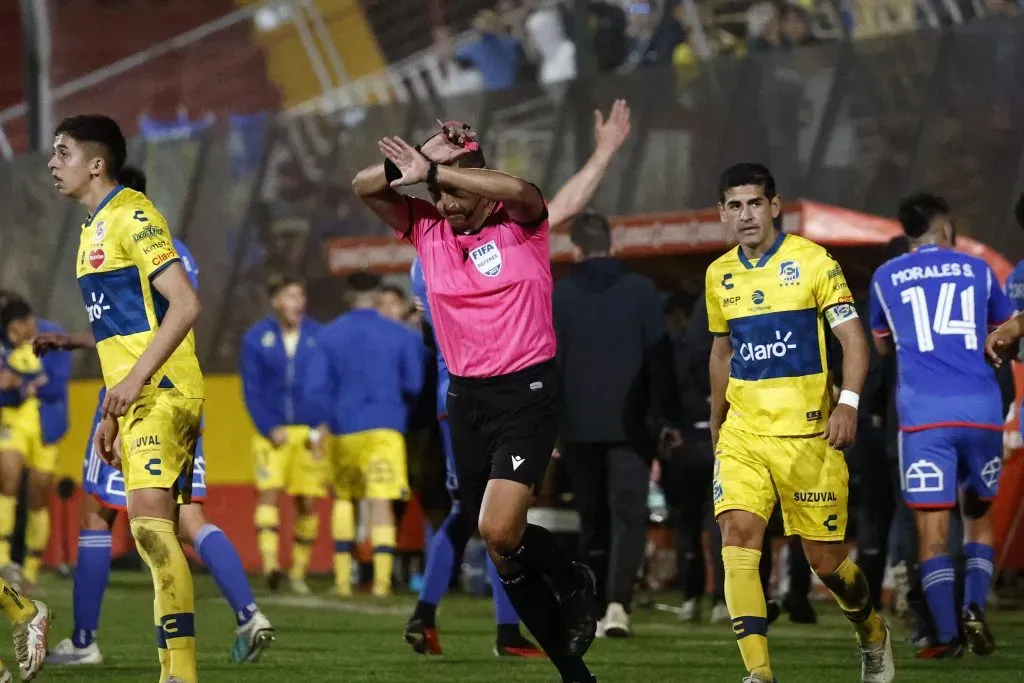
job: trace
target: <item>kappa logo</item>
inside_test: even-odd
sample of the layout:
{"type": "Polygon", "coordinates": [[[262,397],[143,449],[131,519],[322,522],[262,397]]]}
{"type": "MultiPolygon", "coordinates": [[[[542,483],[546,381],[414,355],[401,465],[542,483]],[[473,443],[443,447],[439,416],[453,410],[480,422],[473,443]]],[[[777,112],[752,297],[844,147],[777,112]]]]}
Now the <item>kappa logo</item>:
{"type": "Polygon", "coordinates": [[[88,261],[93,269],[98,269],[105,261],[105,251],[101,248],[94,248],[89,252],[88,261]]]}
{"type": "Polygon", "coordinates": [[[501,253],[495,241],[491,240],[485,244],[470,251],[470,257],[478,271],[485,276],[490,277],[495,277],[499,275],[502,267],[502,258],[501,253]]]}
{"type": "Polygon", "coordinates": [[[510,455],[511,457],[513,469],[515,471],[525,462],[525,458],[514,453],[510,455]]]}

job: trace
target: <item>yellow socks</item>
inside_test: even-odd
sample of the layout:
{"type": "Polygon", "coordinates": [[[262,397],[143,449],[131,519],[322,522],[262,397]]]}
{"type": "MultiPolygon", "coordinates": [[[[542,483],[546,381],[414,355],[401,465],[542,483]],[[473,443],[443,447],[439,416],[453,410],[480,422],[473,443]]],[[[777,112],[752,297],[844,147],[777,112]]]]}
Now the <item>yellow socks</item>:
{"type": "Polygon", "coordinates": [[[353,502],[346,500],[335,500],[332,513],[332,523],[331,527],[334,550],[334,564],[335,592],[343,596],[350,595],[352,590],[351,585],[352,556],[355,532],[355,519],[353,502]]]}
{"type": "Polygon", "coordinates": [[[29,585],[37,585],[42,560],[42,556],[47,546],[50,534],[50,512],[48,507],[36,510],[32,510],[28,513],[25,534],[25,544],[24,577],[29,585]]]}
{"type": "Polygon", "coordinates": [[[866,577],[857,565],[848,556],[832,575],[818,577],[832,593],[843,612],[854,627],[860,646],[876,645],[884,640],[886,632],[885,624],[872,607],[869,587],[866,577]]]}
{"type": "Polygon", "coordinates": [[[256,507],[255,518],[255,524],[257,531],[258,547],[262,558],[264,574],[269,574],[279,569],[279,531],[280,517],[278,508],[272,505],[260,504],[256,507]]]}
{"type": "Polygon", "coordinates": [[[177,539],[173,523],[169,520],[147,517],[138,517],[130,521],[130,527],[139,552],[151,571],[155,593],[155,619],[158,623],[158,639],[163,638],[168,652],[169,666],[169,676],[177,676],[187,683],[197,683],[193,587],[192,579],[185,555],[177,539]]]}
{"type": "Polygon", "coordinates": [[[292,565],[290,575],[291,579],[305,579],[309,565],[313,546],[318,534],[318,515],[303,515],[297,519],[294,532],[295,534],[292,565]]]}
{"type": "Polygon", "coordinates": [[[11,623],[23,623],[30,620],[36,616],[36,607],[32,601],[22,596],[5,580],[0,577],[0,608],[11,623]]]}
{"type": "Polygon", "coordinates": [[[767,608],[759,573],[761,551],[733,546],[723,546],[722,555],[725,572],[725,598],[743,661],[748,672],[757,674],[772,681],[767,642],[767,608]]]}
{"type": "Polygon", "coordinates": [[[167,642],[161,624],[161,615],[158,601],[154,599],[154,623],[158,652],[158,659],[160,667],[160,672],[159,683],[166,683],[170,675],[170,654],[167,648],[167,642]]]}
{"type": "Polygon", "coordinates": [[[373,562],[374,574],[372,591],[374,596],[387,596],[391,594],[392,573],[396,539],[396,527],[392,525],[382,525],[371,528],[371,540],[373,548],[373,562]]]}
{"type": "Polygon", "coordinates": [[[0,567],[4,566],[11,563],[11,538],[14,531],[16,516],[17,498],[9,496],[0,496],[0,567]]]}

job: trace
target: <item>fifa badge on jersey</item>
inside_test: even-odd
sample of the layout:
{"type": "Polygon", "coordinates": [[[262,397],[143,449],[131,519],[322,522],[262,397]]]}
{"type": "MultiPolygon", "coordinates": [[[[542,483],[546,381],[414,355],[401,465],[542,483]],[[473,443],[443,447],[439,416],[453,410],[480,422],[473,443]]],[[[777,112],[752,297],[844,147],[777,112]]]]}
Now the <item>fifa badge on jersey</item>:
{"type": "Polygon", "coordinates": [[[485,244],[470,251],[469,255],[478,271],[485,276],[490,277],[496,277],[500,273],[502,266],[502,260],[501,253],[495,241],[491,240],[485,244]]]}
{"type": "Polygon", "coordinates": [[[98,243],[102,242],[106,234],[105,221],[100,221],[97,225],[94,232],[93,242],[98,243]]]}
{"type": "Polygon", "coordinates": [[[781,263],[779,269],[779,277],[781,285],[789,285],[794,284],[798,281],[800,276],[799,263],[794,260],[786,260],[781,263]]]}
{"type": "Polygon", "coordinates": [[[275,334],[271,331],[266,331],[262,337],[261,341],[261,345],[265,348],[272,348],[275,344],[275,334]]]}

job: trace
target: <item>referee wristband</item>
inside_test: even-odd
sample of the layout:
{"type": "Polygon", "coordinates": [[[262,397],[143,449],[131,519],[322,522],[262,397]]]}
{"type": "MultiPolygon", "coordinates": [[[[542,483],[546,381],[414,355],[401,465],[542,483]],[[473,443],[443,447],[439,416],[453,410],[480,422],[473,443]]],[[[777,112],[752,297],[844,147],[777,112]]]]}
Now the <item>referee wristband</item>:
{"type": "Polygon", "coordinates": [[[847,405],[857,410],[859,406],[859,395],[856,393],[849,390],[842,390],[837,403],[847,405]]]}
{"type": "Polygon", "coordinates": [[[384,164],[385,177],[389,184],[394,181],[400,179],[403,175],[402,171],[397,166],[394,162],[389,159],[385,159],[384,164]]]}

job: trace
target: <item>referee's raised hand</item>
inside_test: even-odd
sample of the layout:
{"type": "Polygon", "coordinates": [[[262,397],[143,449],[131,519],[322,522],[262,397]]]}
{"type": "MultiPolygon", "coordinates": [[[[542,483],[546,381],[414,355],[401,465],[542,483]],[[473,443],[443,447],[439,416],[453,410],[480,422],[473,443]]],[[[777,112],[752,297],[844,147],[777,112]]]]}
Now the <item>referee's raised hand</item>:
{"type": "Polygon", "coordinates": [[[403,175],[390,183],[391,188],[413,185],[426,181],[431,162],[420,152],[401,138],[396,136],[383,138],[378,142],[379,148],[386,158],[392,162],[403,175]]]}

